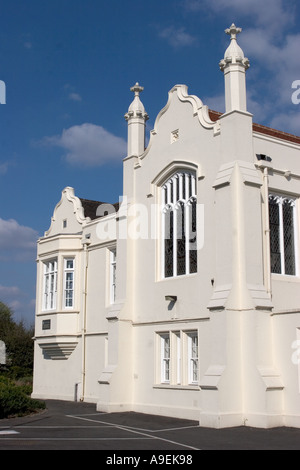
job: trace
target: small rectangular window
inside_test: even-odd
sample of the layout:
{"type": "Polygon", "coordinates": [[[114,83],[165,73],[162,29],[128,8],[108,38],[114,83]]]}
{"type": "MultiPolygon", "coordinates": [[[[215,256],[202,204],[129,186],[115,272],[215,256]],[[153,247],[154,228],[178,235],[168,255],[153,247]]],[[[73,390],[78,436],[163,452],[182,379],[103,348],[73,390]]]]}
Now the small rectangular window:
{"type": "Polygon", "coordinates": [[[49,319],[45,320],[43,320],[42,323],[42,330],[50,330],[51,328],[51,320],[49,319]]]}

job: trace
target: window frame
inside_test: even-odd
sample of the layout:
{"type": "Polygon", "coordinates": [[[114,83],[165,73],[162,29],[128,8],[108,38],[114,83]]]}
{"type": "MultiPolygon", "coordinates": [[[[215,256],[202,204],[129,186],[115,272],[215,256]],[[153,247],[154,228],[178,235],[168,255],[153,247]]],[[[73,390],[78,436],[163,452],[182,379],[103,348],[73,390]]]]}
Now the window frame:
{"type": "Polygon", "coordinates": [[[171,366],[171,336],[169,332],[167,333],[161,333],[160,336],[160,371],[161,383],[164,384],[170,384],[171,366]],[[166,343],[168,339],[168,344],[166,348],[166,343]],[[168,352],[168,354],[164,353],[168,352]]]}
{"type": "Polygon", "coordinates": [[[63,308],[66,309],[74,309],[75,297],[75,258],[73,257],[65,257],[64,260],[63,282],[63,308]],[[70,261],[72,261],[72,268],[68,268],[66,264],[70,261]],[[72,284],[72,288],[70,290],[67,283],[69,282],[73,283],[72,284]],[[72,274],[72,280],[68,279],[67,280],[68,274],[72,274]],[[72,305],[67,305],[67,300],[71,300],[72,305]],[[72,293],[71,297],[67,296],[68,291],[72,293]]]}
{"type": "Polygon", "coordinates": [[[270,250],[270,264],[271,274],[295,277],[299,275],[298,262],[298,231],[297,208],[298,202],[296,197],[285,194],[279,194],[271,191],[268,198],[269,210],[270,250]],[[288,272],[289,270],[287,264],[287,252],[285,242],[285,235],[284,206],[287,202],[292,208],[292,228],[291,232],[293,247],[292,246],[293,267],[294,273],[288,272]],[[276,224],[271,222],[271,207],[270,200],[278,207],[278,234],[274,233],[276,224]],[[272,255],[279,255],[280,266],[279,267],[280,271],[274,271],[272,267],[272,255]],[[279,244],[278,245],[279,252],[272,251],[272,246],[275,243],[279,244]],[[275,239],[275,241],[271,242],[275,239]]]}
{"type": "Polygon", "coordinates": [[[188,384],[193,385],[198,385],[199,383],[199,346],[198,333],[197,331],[187,332],[187,343],[188,351],[187,355],[188,359],[188,384]],[[196,339],[196,355],[194,355],[195,346],[193,342],[194,339],[196,339]],[[194,377],[196,372],[196,380],[194,377]]]}
{"type": "Polygon", "coordinates": [[[199,364],[199,334],[197,329],[193,330],[173,330],[156,332],[158,342],[158,346],[156,362],[157,367],[156,382],[156,386],[168,386],[177,388],[194,387],[199,386],[200,375],[199,364]],[[193,352],[193,338],[197,338],[196,351],[196,356],[193,352]]]}
{"type": "Polygon", "coordinates": [[[117,255],[117,251],[116,247],[114,247],[109,249],[109,302],[112,306],[116,301],[116,289],[117,285],[116,280],[116,271],[117,255]]]}
{"type": "Polygon", "coordinates": [[[42,307],[42,311],[56,310],[57,306],[57,293],[58,271],[58,261],[57,256],[56,258],[52,258],[43,262],[43,290],[42,307]],[[50,269],[51,265],[53,265],[53,269],[50,269]]]}

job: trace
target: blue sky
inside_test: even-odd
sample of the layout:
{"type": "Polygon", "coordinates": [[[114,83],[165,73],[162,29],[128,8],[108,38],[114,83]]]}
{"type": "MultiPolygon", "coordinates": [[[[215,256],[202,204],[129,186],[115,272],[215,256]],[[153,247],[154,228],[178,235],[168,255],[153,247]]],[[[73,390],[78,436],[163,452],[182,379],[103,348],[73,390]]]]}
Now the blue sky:
{"type": "Polygon", "coordinates": [[[169,90],[176,84],[186,84],[190,93],[198,96],[205,104],[218,111],[224,111],[224,81],[218,65],[229,43],[229,37],[223,32],[233,22],[244,30],[237,39],[251,63],[247,74],[248,108],[256,122],[300,135],[300,106],[291,101],[293,81],[300,80],[300,9],[298,0],[142,0],[138,1],[124,0],[0,0],[0,79],[6,84],[6,104],[0,105],[0,299],[13,307],[16,321],[22,319],[28,324],[33,324],[36,274],[36,241],[49,227],[54,208],[64,187],[73,186],[78,197],[116,203],[122,193],[122,160],[126,155],[127,126],[124,116],[133,98],[130,88],[138,81],[144,88],[141,98],[148,114],[147,133],[153,128],[156,115],[166,104],[169,90]]]}

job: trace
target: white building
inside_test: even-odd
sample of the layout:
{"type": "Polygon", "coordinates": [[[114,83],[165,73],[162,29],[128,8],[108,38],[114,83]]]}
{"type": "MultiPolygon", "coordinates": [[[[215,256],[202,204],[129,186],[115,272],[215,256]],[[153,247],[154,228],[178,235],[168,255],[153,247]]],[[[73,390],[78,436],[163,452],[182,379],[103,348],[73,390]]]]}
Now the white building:
{"type": "Polygon", "coordinates": [[[133,411],[199,420],[201,426],[224,427],[245,425],[260,427],[287,426],[300,427],[299,349],[300,343],[300,283],[299,242],[300,200],[300,138],[252,122],[252,115],[247,111],[245,76],[249,64],[235,37],[241,30],[233,25],[226,31],[232,38],[219,67],[224,73],[226,110],[224,114],[210,111],[197,96],[189,96],[186,85],[177,85],[170,90],[167,104],[158,115],[148,145],[145,150],[145,123],[148,117],[140,98],[141,87],[137,83],[132,89],[135,96],[125,116],[128,123],[128,154],[124,161],[123,203],[114,206],[78,198],[71,187],[66,187],[54,211],[50,228],[38,242],[34,386],[33,397],[45,399],[82,400],[94,403],[100,411],[133,411]]]}
{"type": "Polygon", "coordinates": [[[5,343],[1,340],[0,341],[0,366],[6,364],[6,347],[5,343]]]}

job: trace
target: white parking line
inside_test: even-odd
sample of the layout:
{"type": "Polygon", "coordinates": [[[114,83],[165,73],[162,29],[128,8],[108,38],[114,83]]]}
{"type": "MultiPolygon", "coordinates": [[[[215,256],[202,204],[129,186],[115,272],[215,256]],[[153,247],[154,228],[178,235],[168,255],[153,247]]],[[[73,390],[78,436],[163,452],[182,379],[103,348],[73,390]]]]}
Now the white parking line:
{"type": "MultiPolygon", "coordinates": [[[[60,437],[46,438],[39,437],[35,438],[29,438],[23,437],[25,438],[18,438],[17,441],[28,441],[26,442],[33,441],[115,441],[113,440],[120,441],[127,441],[148,440],[152,440],[152,437],[140,437],[118,438],[85,438],[81,437],[77,438],[60,437]]],[[[7,440],[11,440],[11,438],[1,438],[1,441],[7,440]]]]}
{"type": "MultiPolygon", "coordinates": [[[[138,434],[145,437],[154,439],[177,445],[183,447],[193,450],[200,450],[200,449],[171,440],[145,433],[126,426],[121,425],[117,425],[112,423],[103,422],[98,420],[94,420],[87,418],[82,417],[84,416],[67,415],[67,417],[93,422],[104,424],[111,427],[133,433],[138,434]]],[[[151,432],[150,430],[146,432],[151,432]]]]}
{"type": "Polygon", "coordinates": [[[52,425],[46,426],[40,425],[36,426],[32,425],[20,425],[19,424],[18,429],[102,429],[108,427],[104,425],[102,425],[96,426],[98,425],[92,426],[93,425],[87,426],[72,426],[64,425],[58,426],[52,425]]]}
{"type": "Polygon", "coordinates": [[[19,434],[19,432],[9,429],[5,429],[7,430],[0,431],[0,435],[6,435],[15,434],[19,434]]]}

